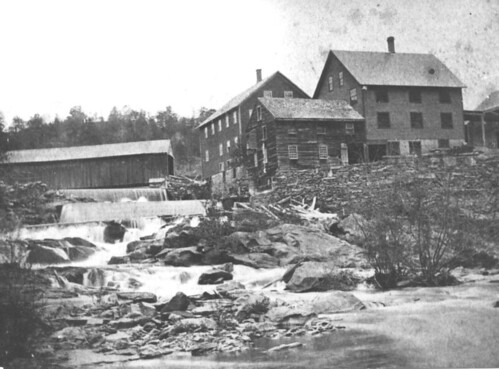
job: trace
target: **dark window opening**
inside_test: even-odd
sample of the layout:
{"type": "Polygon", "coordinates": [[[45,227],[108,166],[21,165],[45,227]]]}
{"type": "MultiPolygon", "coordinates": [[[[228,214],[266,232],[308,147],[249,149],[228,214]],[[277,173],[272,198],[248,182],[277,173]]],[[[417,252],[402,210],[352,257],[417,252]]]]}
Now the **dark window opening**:
{"type": "Polygon", "coordinates": [[[419,141],[409,141],[409,153],[413,155],[421,156],[422,152],[421,146],[421,142],[419,141]]]}
{"type": "Polygon", "coordinates": [[[381,103],[387,103],[389,102],[388,91],[384,89],[380,89],[375,91],[376,98],[376,102],[381,103]]]}
{"type": "Polygon", "coordinates": [[[417,89],[413,89],[409,91],[409,102],[414,103],[421,103],[422,101],[421,95],[421,91],[417,89]]]}
{"type": "Polygon", "coordinates": [[[442,89],[444,90],[439,90],[439,99],[440,103],[451,103],[451,98],[450,93],[448,90],[442,89]]]}
{"type": "Polygon", "coordinates": [[[450,144],[449,139],[438,139],[438,147],[441,148],[450,148],[450,144]]]}
{"type": "Polygon", "coordinates": [[[383,129],[390,128],[390,116],[388,112],[378,112],[377,114],[377,118],[378,128],[383,129]]]}
{"type": "Polygon", "coordinates": [[[424,128],[423,127],[423,117],[422,113],[418,112],[411,112],[410,114],[411,128],[420,129],[424,128]]]}
{"type": "Polygon", "coordinates": [[[396,141],[389,141],[387,144],[387,155],[392,156],[399,156],[400,154],[400,142],[396,141]]]}
{"type": "Polygon", "coordinates": [[[441,128],[444,129],[451,129],[453,128],[453,124],[452,113],[441,113],[441,128]]]}

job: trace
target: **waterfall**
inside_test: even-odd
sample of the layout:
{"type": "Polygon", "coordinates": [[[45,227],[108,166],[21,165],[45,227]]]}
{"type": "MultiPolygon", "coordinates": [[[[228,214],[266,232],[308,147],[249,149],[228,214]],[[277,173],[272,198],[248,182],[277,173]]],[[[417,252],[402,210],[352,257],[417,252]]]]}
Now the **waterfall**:
{"type": "Polygon", "coordinates": [[[60,223],[73,223],[99,221],[110,221],[131,220],[143,218],[149,218],[161,216],[205,215],[206,213],[204,202],[200,200],[185,200],[183,201],[165,201],[143,202],[96,203],[72,203],[64,205],[61,212],[60,223]]]}
{"type": "Polygon", "coordinates": [[[110,202],[133,201],[138,201],[142,199],[149,201],[167,201],[167,196],[166,189],[162,188],[149,188],[146,187],[142,188],[120,188],[112,189],[114,188],[102,189],[64,189],[59,191],[68,198],[78,199],[79,198],[89,198],[94,200],[97,202],[110,202]]]}

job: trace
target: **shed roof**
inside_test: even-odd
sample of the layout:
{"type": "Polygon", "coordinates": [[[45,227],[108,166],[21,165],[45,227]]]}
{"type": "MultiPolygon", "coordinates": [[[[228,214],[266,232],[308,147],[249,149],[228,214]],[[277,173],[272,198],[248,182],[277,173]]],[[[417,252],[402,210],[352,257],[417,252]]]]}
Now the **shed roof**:
{"type": "Polygon", "coordinates": [[[479,104],[475,110],[482,111],[489,111],[499,109],[499,91],[494,91],[484,100],[479,104]]]}
{"type": "Polygon", "coordinates": [[[166,153],[173,157],[170,140],[154,140],[152,141],[147,141],[107,144],[87,146],[79,146],[55,148],[26,150],[9,151],[6,155],[6,163],[21,163],[46,162],[76,160],[136,155],[157,154],[166,153]]]}
{"type": "Polygon", "coordinates": [[[304,92],[290,80],[288,78],[278,71],[268,77],[257,83],[236,96],[230,100],[214,113],[199,125],[197,128],[201,128],[208,123],[219,117],[225,113],[237,107],[241,104],[247,99],[251,97],[256,91],[265,85],[275,77],[279,76],[285,79],[292,84],[298,89],[306,96],[309,96],[304,92]]]}
{"type": "Polygon", "coordinates": [[[375,52],[331,50],[329,54],[317,88],[321,83],[331,56],[335,55],[338,59],[357,81],[361,85],[397,86],[444,87],[464,88],[465,86],[438,58],[431,54],[403,53],[375,52]]]}
{"type": "Polygon", "coordinates": [[[340,100],[303,99],[299,98],[259,98],[258,100],[263,104],[274,117],[276,119],[309,120],[353,120],[360,121],[364,119],[361,115],[350,106],[346,101],[340,100]]]}

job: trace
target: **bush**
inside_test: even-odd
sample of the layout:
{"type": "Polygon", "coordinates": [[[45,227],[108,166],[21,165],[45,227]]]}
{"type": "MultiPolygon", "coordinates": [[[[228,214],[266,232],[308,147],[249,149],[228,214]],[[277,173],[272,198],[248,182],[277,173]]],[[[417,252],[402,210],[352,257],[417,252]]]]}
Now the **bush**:
{"type": "Polygon", "coordinates": [[[0,366],[3,366],[14,358],[31,356],[34,340],[34,336],[39,329],[45,326],[41,318],[41,310],[44,306],[43,293],[44,287],[50,283],[34,271],[21,267],[16,264],[2,264],[0,267],[0,366]]]}
{"type": "Polygon", "coordinates": [[[451,185],[451,173],[443,173],[431,179],[417,172],[409,178],[399,178],[390,183],[373,184],[369,195],[356,211],[369,221],[364,225],[359,224],[365,236],[364,246],[367,250],[368,257],[375,270],[375,279],[381,288],[393,288],[398,281],[409,276],[416,277],[426,285],[438,285],[442,273],[451,257],[465,249],[476,246],[476,240],[473,236],[470,219],[464,215],[460,206],[461,200],[451,185]]]}

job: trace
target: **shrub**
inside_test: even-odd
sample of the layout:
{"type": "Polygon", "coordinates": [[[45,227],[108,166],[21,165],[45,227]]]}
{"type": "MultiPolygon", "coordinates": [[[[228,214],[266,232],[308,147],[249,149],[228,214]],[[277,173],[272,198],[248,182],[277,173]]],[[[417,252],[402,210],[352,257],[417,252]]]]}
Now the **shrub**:
{"type": "Polygon", "coordinates": [[[1,264],[0,270],[0,365],[4,365],[14,358],[19,357],[26,357],[31,355],[35,334],[41,328],[45,326],[41,318],[42,315],[41,310],[44,306],[43,295],[43,287],[50,283],[43,278],[36,272],[26,268],[22,268],[16,264],[1,264]]]}
{"type": "Polygon", "coordinates": [[[372,184],[368,195],[364,201],[359,202],[357,211],[369,221],[365,224],[359,224],[365,236],[364,246],[371,264],[375,270],[375,279],[381,288],[393,288],[397,282],[408,275],[416,277],[426,285],[437,285],[442,278],[439,278],[452,256],[467,248],[476,246],[476,240],[473,236],[470,219],[464,215],[461,206],[461,199],[451,187],[451,173],[441,173],[435,177],[420,175],[416,169],[410,177],[398,178],[392,182],[372,184]]]}

